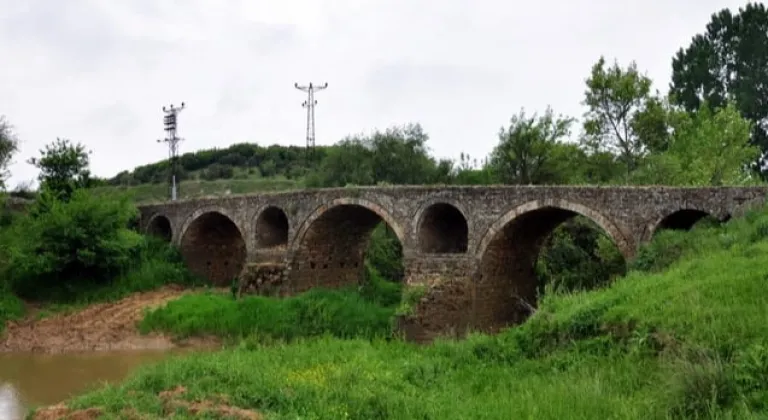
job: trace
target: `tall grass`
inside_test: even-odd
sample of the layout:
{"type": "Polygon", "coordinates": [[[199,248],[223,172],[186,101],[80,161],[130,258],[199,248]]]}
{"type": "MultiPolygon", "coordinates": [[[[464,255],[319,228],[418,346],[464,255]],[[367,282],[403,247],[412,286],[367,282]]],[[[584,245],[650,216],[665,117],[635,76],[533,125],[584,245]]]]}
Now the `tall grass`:
{"type": "Polygon", "coordinates": [[[0,333],[2,333],[5,328],[7,321],[17,319],[23,316],[25,311],[23,302],[8,290],[8,288],[0,284],[0,333]]]}
{"type": "Polygon", "coordinates": [[[133,251],[132,262],[116,277],[111,281],[101,286],[95,287],[88,285],[71,292],[72,299],[67,302],[79,305],[97,302],[116,300],[133,293],[149,291],[171,284],[183,286],[202,286],[206,284],[205,280],[192,274],[185,266],[179,250],[161,239],[146,235],[142,240],[139,246],[133,251]]]}
{"type": "Polygon", "coordinates": [[[163,331],[180,337],[209,335],[227,338],[238,338],[257,336],[266,339],[292,340],[323,335],[329,335],[341,338],[365,337],[370,339],[390,337],[391,333],[391,319],[400,300],[400,285],[383,279],[373,267],[368,267],[364,286],[333,290],[314,289],[294,297],[284,298],[249,296],[238,299],[229,294],[209,292],[184,296],[146,314],[140,325],[142,332],[163,331]]]}
{"type": "MultiPolygon", "coordinates": [[[[262,345],[259,340],[244,339],[237,349],[173,359],[159,365],[146,367],[122,385],[107,387],[71,401],[75,407],[98,406],[115,415],[127,408],[155,417],[166,415],[159,392],[182,385],[188,389],[182,398],[212,401],[224,394],[231,405],[258,410],[269,418],[356,419],[526,419],[766,418],[768,414],[768,222],[768,211],[759,211],[721,227],[697,229],[687,233],[664,233],[641,252],[628,275],[602,290],[544,296],[537,312],[524,324],[494,336],[474,335],[463,341],[443,341],[422,348],[397,341],[342,339],[326,336],[283,344],[262,345]]],[[[235,319],[226,324],[239,333],[246,332],[235,319]]],[[[252,305],[232,302],[226,305],[252,305]]]]}

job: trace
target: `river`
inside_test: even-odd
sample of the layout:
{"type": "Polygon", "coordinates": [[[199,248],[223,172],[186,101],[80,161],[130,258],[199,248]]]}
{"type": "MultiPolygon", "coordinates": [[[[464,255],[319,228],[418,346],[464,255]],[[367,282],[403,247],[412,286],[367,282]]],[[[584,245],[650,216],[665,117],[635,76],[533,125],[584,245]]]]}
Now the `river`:
{"type": "Polygon", "coordinates": [[[72,396],[85,392],[106,382],[113,383],[120,381],[141,365],[159,361],[177,352],[152,350],[148,351],[100,352],[86,353],[45,354],[25,353],[0,353],[0,420],[13,420],[22,419],[29,407],[56,404],[72,396]]]}

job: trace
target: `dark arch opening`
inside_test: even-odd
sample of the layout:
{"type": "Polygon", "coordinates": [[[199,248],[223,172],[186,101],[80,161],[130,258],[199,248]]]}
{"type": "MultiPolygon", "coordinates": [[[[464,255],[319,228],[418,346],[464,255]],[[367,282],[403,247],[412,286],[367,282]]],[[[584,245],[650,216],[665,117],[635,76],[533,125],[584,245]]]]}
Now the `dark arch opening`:
{"type": "Polygon", "coordinates": [[[287,245],[288,240],[289,224],[287,216],[283,210],[277,207],[271,206],[263,210],[257,218],[255,227],[256,235],[256,246],[259,248],[269,248],[283,246],[287,245]]]}
{"type": "Polygon", "coordinates": [[[170,242],[172,238],[172,229],[170,221],[168,218],[162,215],[157,215],[151,220],[147,229],[147,233],[150,235],[156,236],[166,241],[170,242]]]}
{"type": "Polygon", "coordinates": [[[469,323],[473,329],[489,332],[495,332],[504,327],[521,323],[531,315],[537,306],[538,297],[548,288],[570,290],[587,289],[597,287],[626,272],[626,261],[611,237],[592,220],[575,212],[557,207],[544,207],[522,214],[505,225],[491,240],[481,258],[475,283],[472,318],[469,323]]]}
{"type": "Polygon", "coordinates": [[[201,215],[192,222],[184,233],[181,242],[181,251],[187,265],[192,273],[207,279],[215,286],[229,286],[233,279],[237,277],[242,269],[246,259],[246,244],[238,228],[233,221],[226,216],[218,212],[213,211],[201,215]]]}
{"type": "MultiPolygon", "coordinates": [[[[295,250],[291,260],[288,278],[289,293],[299,293],[315,287],[336,288],[356,285],[362,287],[361,292],[366,293],[366,287],[371,286],[370,282],[385,281],[389,283],[399,282],[403,277],[402,254],[402,245],[391,227],[375,212],[363,206],[354,204],[342,204],[329,209],[312,222],[295,250]],[[372,269],[366,271],[366,266],[372,269]]],[[[396,296],[399,302],[399,286],[390,289],[389,297],[383,297],[388,302],[379,302],[386,304],[396,296]]],[[[374,283],[374,287],[382,286],[374,283]]]]}
{"type": "Polygon", "coordinates": [[[728,216],[722,220],[717,219],[705,211],[690,209],[681,209],[666,216],[658,225],[653,233],[654,235],[663,230],[689,230],[700,224],[718,224],[728,220],[731,216],[728,216]]]}
{"type": "Polygon", "coordinates": [[[425,210],[420,224],[418,233],[420,250],[425,253],[466,253],[468,245],[468,226],[467,221],[461,211],[449,204],[443,203],[437,203],[430,206],[425,210]]]}

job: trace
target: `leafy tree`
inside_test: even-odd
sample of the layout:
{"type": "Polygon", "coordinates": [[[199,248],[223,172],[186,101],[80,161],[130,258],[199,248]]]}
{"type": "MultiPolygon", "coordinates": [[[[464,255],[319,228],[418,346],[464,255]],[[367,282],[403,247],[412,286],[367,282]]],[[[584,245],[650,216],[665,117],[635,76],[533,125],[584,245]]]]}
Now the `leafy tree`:
{"type": "Polygon", "coordinates": [[[704,33],[694,36],[689,46],[678,51],[672,61],[672,78],[670,93],[674,101],[690,112],[697,112],[705,102],[715,109],[724,107],[732,100],[740,112],[754,124],[751,136],[752,143],[759,146],[764,157],[768,150],[768,13],[764,3],[749,3],[735,14],[728,9],[724,9],[712,15],[704,33]]]}
{"type": "Polygon", "coordinates": [[[378,130],[368,137],[362,136],[349,137],[330,148],[318,171],[307,182],[308,186],[337,187],[348,185],[407,184],[422,184],[446,180],[451,168],[443,162],[438,164],[429,155],[426,143],[428,136],[419,124],[408,124],[401,127],[392,127],[382,132],[378,130]]]}
{"type": "Polygon", "coordinates": [[[67,139],[58,138],[55,142],[45,146],[41,152],[41,158],[30,158],[29,163],[37,167],[41,172],[38,178],[40,182],[41,190],[45,190],[52,194],[56,199],[68,200],[74,191],[79,188],[86,188],[90,186],[89,157],[90,153],[82,144],[74,143],[67,139]]]}
{"type": "Polygon", "coordinates": [[[574,120],[559,115],[555,116],[549,107],[542,117],[535,115],[527,117],[524,110],[512,117],[508,128],[502,128],[499,133],[499,143],[491,154],[490,165],[492,169],[503,183],[512,184],[542,184],[563,182],[552,157],[555,144],[570,134],[570,127],[574,120]]]}
{"type": "Polygon", "coordinates": [[[136,215],[137,209],[123,196],[104,199],[90,194],[88,190],[80,189],[74,191],[68,201],[51,200],[46,211],[35,215],[26,215],[11,226],[5,236],[10,252],[10,259],[8,272],[14,291],[24,297],[45,298],[74,292],[78,288],[105,284],[127,267],[133,256],[132,251],[141,245],[142,236],[127,229],[127,225],[136,215]]]}
{"type": "Polygon", "coordinates": [[[751,180],[747,168],[760,154],[760,149],[750,143],[751,122],[743,118],[732,102],[714,112],[705,101],[698,112],[694,114],[678,111],[672,113],[671,124],[673,131],[668,150],[664,153],[652,156],[647,160],[644,166],[634,177],[636,182],[675,185],[712,185],[716,186],[742,184],[751,180]]]}
{"type": "Polygon", "coordinates": [[[225,179],[229,179],[233,178],[235,174],[233,167],[228,165],[217,163],[213,163],[206,169],[201,173],[201,178],[207,180],[225,179]]]}
{"type": "Polygon", "coordinates": [[[349,185],[372,185],[374,182],[372,164],[372,151],[359,140],[350,138],[342,141],[330,150],[321,165],[320,169],[307,180],[308,185],[314,187],[339,187],[349,185]]]}
{"type": "Polygon", "coordinates": [[[14,133],[11,125],[9,124],[4,116],[0,116],[0,191],[5,190],[7,186],[5,183],[9,175],[7,168],[11,162],[12,157],[18,150],[18,140],[14,133]]]}
{"type": "Polygon", "coordinates": [[[658,99],[651,95],[651,80],[638,71],[636,63],[632,62],[625,70],[616,62],[608,68],[605,60],[602,56],[592,68],[590,77],[586,81],[587,87],[584,104],[589,108],[585,115],[583,144],[593,151],[607,151],[617,155],[626,166],[627,175],[636,168],[639,160],[646,152],[655,149],[663,149],[666,130],[663,113],[659,112],[660,103],[658,99]]]}
{"type": "Polygon", "coordinates": [[[623,274],[626,270],[624,258],[607,234],[592,221],[582,216],[577,216],[558,227],[545,242],[535,268],[539,278],[539,289],[542,293],[547,286],[555,290],[566,291],[586,290],[605,285],[612,280],[615,276],[623,274]]]}
{"type": "Polygon", "coordinates": [[[373,178],[375,183],[385,182],[392,184],[414,184],[429,183],[433,181],[436,167],[435,162],[429,155],[429,151],[426,145],[429,137],[420,124],[407,124],[401,127],[391,127],[382,132],[377,131],[370,138],[363,141],[372,151],[372,162],[373,178]]]}

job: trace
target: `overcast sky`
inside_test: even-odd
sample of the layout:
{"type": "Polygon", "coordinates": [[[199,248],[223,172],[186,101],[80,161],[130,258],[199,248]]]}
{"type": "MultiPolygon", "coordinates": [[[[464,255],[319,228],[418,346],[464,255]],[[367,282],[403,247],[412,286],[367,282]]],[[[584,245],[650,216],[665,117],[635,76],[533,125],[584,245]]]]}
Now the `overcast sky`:
{"type": "Polygon", "coordinates": [[[498,129],[523,106],[532,113],[551,105],[556,112],[581,117],[585,77],[601,54],[624,65],[633,59],[655,82],[655,87],[667,91],[674,52],[703,30],[712,13],[729,6],[734,12],[747,1],[683,0],[568,0],[542,1],[460,0],[65,0],[0,0],[0,112],[14,125],[22,144],[12,171],[10,186],[37,177],[35,168],[23,162],[58,136],[80,142],[92,149],[92,171],[102,177],[167,157],[167,146],[155,142],[162,137],[162,105],[187,103],[179,119],[182,152],[246,142],[303,146],[305,139],[304,95],[292,85],[329,82],[329,88],[317,94],[317,144],[331,144],[350,134],[419,121],[430,135],[430,147],[438,157],[457,157],[462,151],[481,159],[496,145],[498,129]]]}

